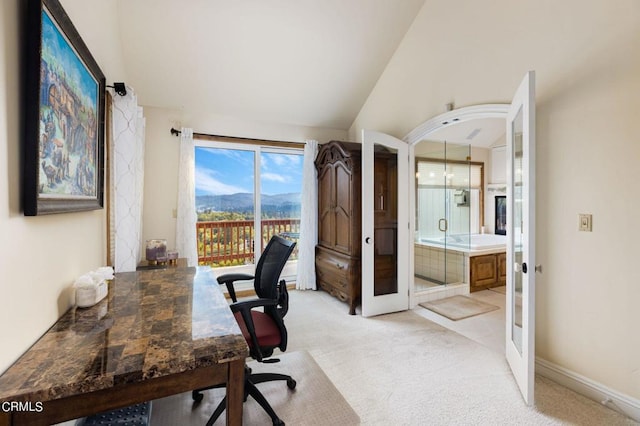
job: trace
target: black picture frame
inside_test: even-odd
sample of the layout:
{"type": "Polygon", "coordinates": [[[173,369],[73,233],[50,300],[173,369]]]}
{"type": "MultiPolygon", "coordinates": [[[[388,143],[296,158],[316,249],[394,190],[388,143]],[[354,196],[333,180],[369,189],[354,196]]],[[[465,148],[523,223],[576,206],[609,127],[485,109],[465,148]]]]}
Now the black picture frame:
{"type": "Polygon", "coordinates": [[[23,73],[23,135],[22,194],[24,215],[28,216],[103,209],[104,192],[105,81],[103,73],[58,0],[27,0],[24,5],[24,45],[22,61],[23,73]]]}

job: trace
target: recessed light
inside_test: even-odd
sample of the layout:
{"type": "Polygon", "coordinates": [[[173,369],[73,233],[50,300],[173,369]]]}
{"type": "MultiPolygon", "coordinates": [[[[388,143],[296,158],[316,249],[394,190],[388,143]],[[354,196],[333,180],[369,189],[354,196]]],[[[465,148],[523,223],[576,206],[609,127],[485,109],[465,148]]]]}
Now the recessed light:
{"type": "Polygon", "coordinates": [[[475,128],[466,138],[468,140],[472,140],[479,132],[480,134],[481,129],[479,128],[475,128]]]}

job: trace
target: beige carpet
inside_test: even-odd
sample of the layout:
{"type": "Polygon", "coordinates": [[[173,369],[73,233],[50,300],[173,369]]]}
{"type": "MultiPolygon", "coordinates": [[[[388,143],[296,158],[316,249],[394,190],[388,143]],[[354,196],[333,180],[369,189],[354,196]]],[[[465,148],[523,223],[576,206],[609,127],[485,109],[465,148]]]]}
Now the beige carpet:
{"type": "MultiPolygon", "coordinates": [[[[290,311],[285,319],[289,333],[289,349],[281,363],[263,366],[268,369],[286,368],[287,356],[307,350],[315,362],[308,364],[313,371],[317,364],[357,414],[351,419],[334,420],[334,414],[342,409],[343,398],[334,398],[335,392],[322,390],[324,386],[298,379],[297,391],[291,394],[285,385],[267,397],[273,402],[281,398],[293,405],[291,415],[282,404],[276,408],[288,426],[309,424],[350,426],[359,424],[368,426],[407,425],[450,426],[454,425],[599,426],[626,426],[639,424],[604,406],[598,401],[592,401],[543,377],[537,376],[535,386],[536,404],[530,407],[525,405],[505,358],[504,349],[498,352],[432,322],[417,314],[423,308],[370,318],[348,315],[348,305],[321,291],[290,291],[290,311]]],[[[191,395],[186,395],[181,400],[166,399],[152,408],[152,426],[203,425],[217,403],[208,394],[200,406],[192,411],[191,395]]],[[[245,422],[246,426],[272,424],[265,416],[252,423],[245,422]]],[[[306,378],[306,372],[294,373],[306,378]]]]}
{"type": "MultiPolygon", "coordinates": [[[[304,350],[277,355],[281,362],[274,364],[260,364],[256,362],[249,362],[253,372],[277,372],[292,375],[297,382],[296,390],[290,391],[284,382],[265,383],[257,385],[278,415],[288,425],[360,425],[359,417],[324,373],[309,353],[304,350]]],[[[153,402],[151,420],[153,426],[173,426],[204,425],[224,395],[224,389],[213,389],[205,392],[204,400],[198,404],[193,403],[190,392],[160,399],[153,402]]],[[[251,397],[244,403],[243,414],[243,425],[271,425],[270,418],[251,397]]],[[[224,413],[214,425],[224,425],[224,413]]]]}
{"type": "Polygon", "coordinates": [[[420,306],[442,315],[451,320],[455,321],[493,311],[499,309],[499,307],[474,299],[464,296],[458,295],[430,302],[421,303],[420,306]]]}
{"type": "MultiPolygon", "coordinates": [[[[358,415],[362,425],[379,426],[397,425],[408,426],[457,426],[461,425],[490,426],[502,425],[533,426],[588,426],[639,425],[597,402],[589,400],[542,377],[536,377],[536,406],[528,407],[524,403],[504,355],[430,321],[411,311],[365,318],[360,315],[348,315],[348,306],[323,291],[291,291],[290,308],[286,321],[289,333],[289,351],[307,350],[358,415]]],[[[349,424],[325,422],[342,426],[349,424]]],[[[425,310],[418,306],[414,311],[425,310]]]]}

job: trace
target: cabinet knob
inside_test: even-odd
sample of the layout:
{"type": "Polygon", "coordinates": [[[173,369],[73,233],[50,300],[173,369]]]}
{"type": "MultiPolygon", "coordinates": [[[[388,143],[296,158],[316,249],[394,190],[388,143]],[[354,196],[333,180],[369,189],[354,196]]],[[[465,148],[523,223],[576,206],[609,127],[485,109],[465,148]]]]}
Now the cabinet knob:
{"type": "Polygon", "coordinates": [[[336,267],[341,270],[344,269],[344,266],[338,263],[336,263],[336,267]]]}

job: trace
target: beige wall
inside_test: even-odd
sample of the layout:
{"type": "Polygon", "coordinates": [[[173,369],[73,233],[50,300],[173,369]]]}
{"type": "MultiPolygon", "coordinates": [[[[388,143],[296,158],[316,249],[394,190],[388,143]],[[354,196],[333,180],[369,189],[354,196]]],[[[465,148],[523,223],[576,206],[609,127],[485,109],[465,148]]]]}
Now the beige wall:
{"type": "Polygon", "coordinates": [[[365,127],[401,137],[420,123],[444,111],[446,102],[454,102],[457,107],[476,104],[509,102],[526,71],[534,68],[537,82],[537,259],[545,269],[537,278],[536,354],[543,358],[634,398],[640,398],[640,271],[637,267],[638,255],[640,198],[636,186],[640,179],[640,146],[636,121],[640,110],[640,3],[636,0],[589,1],[573,0],[558,1],[546,0],[477,2],[473,0],[431,0],[426,3],[349,131],[355,139],[365,127]],[[577,232],[578,213],[593,213],[593,233],[577,232]]]}
{"type": "Polygon", "coordinates": [[[151,107],[144,107],[146,122],[145,169],[144,187],[143,240],[154,238],[167,239],[168,247],[175,247],[175,219],[173,214],[177,206],[177,184],[179,153],[179,138],[170,134],[170,128],[191,127],[198,133],[283,141],[302,142],[308,139],[315,139],[322,143],[334,139],[345,140],[348,132],[342,130],[302,127],[296,126],[268,124],[227,117],[151,107]]]}
{"type": "MultiPolygon", "coordinates": [[[[69,288],[77,276],[106,264],[106,221],[105,210],[27,218],[22,215],[20,196],[20,105],[19,31],[19,0],[3,0],[0,4],[0,129],[0,195],[0,275],[0,336],[2,343],[0,354],[0,373],[14,361],[70,307],[72,294],[69,288]]],[[[297,141],[313,138],[322,141],[347,138],[345,130],[307,128],[282,125],[270,125],[228,118],[152,108],[144,108],[147,119],[145,161],[145,205],[143,238],[167,238],[172,247],[175,243],[175,220],[172,215],[176,202],[177,183],[178,139],[169,134],[171,126],[190,126],[199,132],[245,137],[297,141]]],[[[62,4],[103,71],[109,85],[116,81],[127,81],[121,52],[121,44],[115,2],[93,2],[89,8],[84,0],[61,0],[62,4]]]]}
{"type": "MultiPolygon", "coordinates": [[[[0,4],[0,100],[0,199],[0,336],[2,343],[0,354],[0,372],[4,370],[53,324],[70,305],[69,287],[77,276],[103,265],[106,257],[105,236],[105,210],[36,217],[24,217],[21,210],[20,193],[20,111],[21,107],[19,53],[19,0],[3,0],[0,4]]],[[[83,0],[62,0],[63,4],[109,81],[125,79],[119,56],[119,42],[113,2],[95,2],[88,8],[83,0]]]]}

